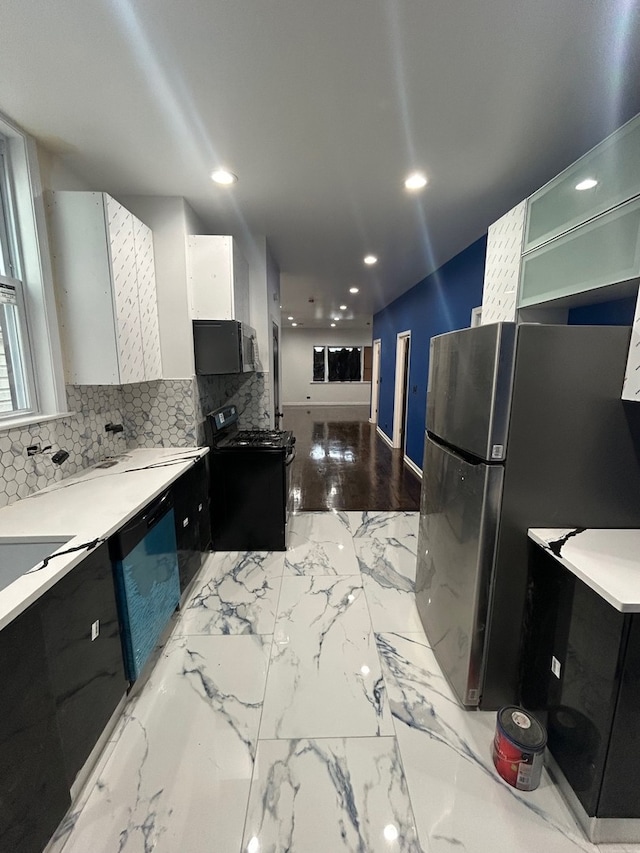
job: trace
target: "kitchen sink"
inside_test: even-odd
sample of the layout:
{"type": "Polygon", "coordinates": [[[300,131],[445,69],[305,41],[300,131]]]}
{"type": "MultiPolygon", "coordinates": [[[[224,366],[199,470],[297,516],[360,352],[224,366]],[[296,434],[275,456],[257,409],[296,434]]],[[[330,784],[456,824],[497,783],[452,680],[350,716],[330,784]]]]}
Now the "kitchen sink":
{"type": "Polygon", "coordinates": [[[73,537],[0,537],[0,590],[4,589],[24,574],[36,566],[70,540],[73,537]]]}

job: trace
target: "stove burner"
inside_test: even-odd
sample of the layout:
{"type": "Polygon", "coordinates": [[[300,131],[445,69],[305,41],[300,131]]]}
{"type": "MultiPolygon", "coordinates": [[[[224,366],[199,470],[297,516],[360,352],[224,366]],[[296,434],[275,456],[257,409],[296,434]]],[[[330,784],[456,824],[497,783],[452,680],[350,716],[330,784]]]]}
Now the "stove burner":
{"type": "Polygon", "coordinates": [[[230,448],[235,447],[244,447],[274,449],[287,448],[293,444],[293,438],[290,432],[278,430],[266,430],[252,429],[228,433],[218,445],[230,448]]]}

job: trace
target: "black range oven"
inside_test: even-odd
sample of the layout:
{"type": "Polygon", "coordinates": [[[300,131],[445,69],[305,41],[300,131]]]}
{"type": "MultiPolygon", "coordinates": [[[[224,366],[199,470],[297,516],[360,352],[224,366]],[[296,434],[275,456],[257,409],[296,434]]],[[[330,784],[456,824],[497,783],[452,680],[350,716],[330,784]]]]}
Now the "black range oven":
{"type": "Polygon", "coordinates": [[[291,464],[295,456],[295,438],[291,432],[278,430],[238,430],[238,414],[235,405],[228,405],[207,415],[208,442],[210,446],[210,504],[213,551],[246,550],[286,550],[291,464]]]}

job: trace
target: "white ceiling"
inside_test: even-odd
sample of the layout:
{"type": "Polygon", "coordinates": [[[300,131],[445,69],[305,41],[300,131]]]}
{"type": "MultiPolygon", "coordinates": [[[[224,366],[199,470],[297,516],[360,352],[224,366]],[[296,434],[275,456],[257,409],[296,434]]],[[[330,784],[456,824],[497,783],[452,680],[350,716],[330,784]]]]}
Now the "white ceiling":
{"type": "Polygon", "coordinates": [[[94,188],[120,195],[136,193],[185,196],[213,233],[265,233],[282,272],[282,310],[309,325],[324,323],[343,301],[352,324],[363,325],[371,314],[486,232],[488,225],[640,109],[640,0],[291,0],[3,0],[0,9],[0,109],[57,153],[94,188]],[[402,185],[405,175],[416,166],[426,171],[431,183],[421,194],[409,195],[402,185]],[[217,188],[207,176],[222,162],[241,178],[233,188],[217,188]],[[366,269],[361,258],[371,251],[380,257],[376,267],[366,269]],[[352,284],[361,287],[356,297],[347,292],[352,284]]]}

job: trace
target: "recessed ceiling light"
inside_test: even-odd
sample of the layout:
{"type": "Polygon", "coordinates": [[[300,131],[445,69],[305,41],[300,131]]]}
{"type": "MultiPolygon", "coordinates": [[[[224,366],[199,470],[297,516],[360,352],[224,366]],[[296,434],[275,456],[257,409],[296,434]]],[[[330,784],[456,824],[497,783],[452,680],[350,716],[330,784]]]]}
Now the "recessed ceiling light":
{"type": "Polygon", "coordinates": [[[356,293],[358,292],[358,288],[356,287],[350,287],[349,289],[349,293],[356,293]]]}
{"type": "Polygon", "coordinates": [[[338,322],[340,319],[340,317],[337,317],[337,316],[332,319],[336,322],[338,322]]]}
{"type": "Polygon", "coordinates": [[[345,305],[341,305],[339,306],[340,310],[346,310],[347,308],[347,306],[345,305]]]}
{"type": "Polygon", "coordinates": [[[291,321],[295,318],[292,316],[288,316],[287,320],[288,319],[290,321],[291,321]]]}
{"type": "Polygon", "coordinates": [[[372,255],[367,255],[364,259],[364,263],[368,265],[373,265],[373,264],[377,263],[378,258],[376,256],[372,255]]]}
{"type": "Polygon", "coordinates": [[[336,324],[334,323],[336,322],[330,324],[331,327],[335,327],[336,324]]]}
{"type": "Polygon", "coordinates": [[[411,190],[415,190],[423,188],[427,183],[427,178],[423,173],[419,172],[414,172],[408,176],[405,180],[404,184],[405,188],[411,190]]]}
{"type": "Polygon", "coordinates": [[[224,169],[216,169],[211,175],[211,179],[215,182],[222,185],[230,185],[239,181],[236,175],[224,169]]]}
{"type": "Polygon", "coordinates": [[[292,327],[296,327],[298,324],[295,322],[293,322],[291,323],[292,327]]]}
{"type": "Polygon", "coordinates": [[[575,187],[575,189],[581,191],[591,189],[597,185],[598,181],[592,178],[587,178],[578,183],[575,187]]]}

